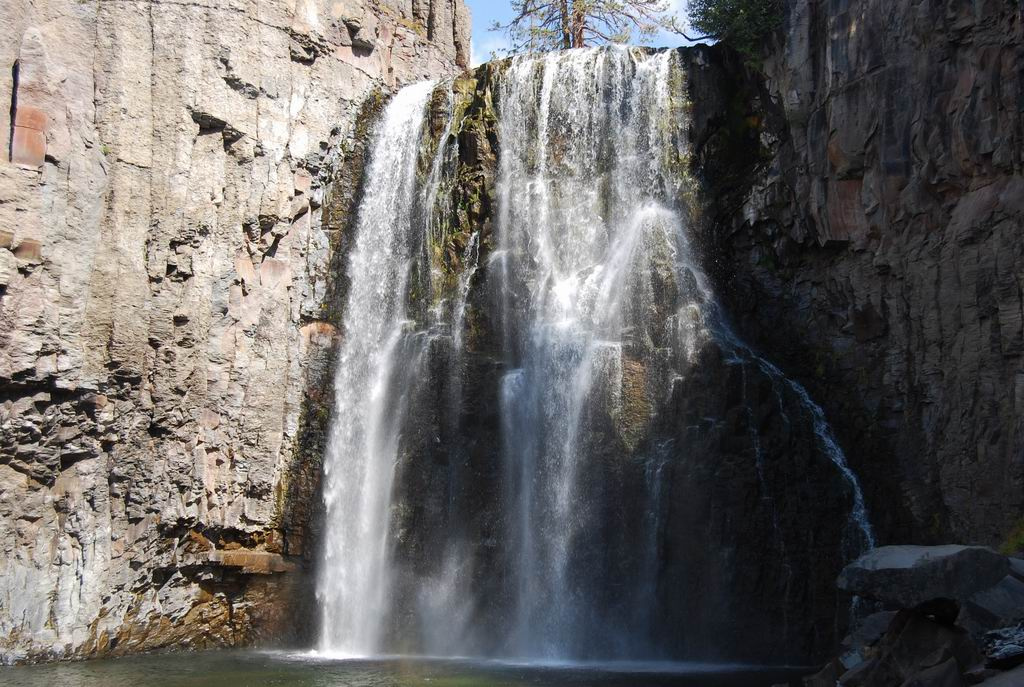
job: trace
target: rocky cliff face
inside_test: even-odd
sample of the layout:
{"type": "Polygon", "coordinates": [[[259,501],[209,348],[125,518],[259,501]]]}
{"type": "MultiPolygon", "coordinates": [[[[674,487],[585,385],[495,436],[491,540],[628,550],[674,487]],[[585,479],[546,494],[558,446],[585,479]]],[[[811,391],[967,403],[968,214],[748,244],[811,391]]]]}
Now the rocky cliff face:
{"type": "MultiPolygon", "coordinates": [[[[734,318],[747,337],[802,379],[824,405],[865,485],[880,535],[890,541],[958,541],[1001,545],[1024,513],[1024,333],[1022,323],[1024,193],[1022,125],[1024,42],[1019,3],[1001,0],[901,2],[882,0],[788,1],[783,39],[763,65],[768,79],[759,95],[738,108],[760,135],[738,145],[755,164],[752,187],[721,191],[709,219],[709,264],[717,265],[718,282],[734,318]]],[[[704,155],[730,148],[710,141],[704,155]]]]}
{"type": "Polygon", "coordinates": [[[3,131],[11,137],[0,171],[0,657],[7,660],[113,654],[171,645],[199,647],[247,642],[280,628],[279,611],[310,550],[306,536],[314,480],[294,450],[306,375],[334,340],[321,315],[332,236],[320,220],[323,191],[367,93],[465,68],[469,49],[468,14],[462,0],[248,0],[238,3],[13,1],[0,10],[9,39],[0,50],[3,131]]]}
{"type": "MultiPolygon", "coordinates": [[[[1022,31],[1019,7],[1013,3],[863,2],[788,2],[783,34],[756,70],[723,48],[691,51],[685,58],[693,118],[693,172],[703,183],[703,257],[731,320],[747,342],[807,386],[823,406],[867,492],[870,512],[882,541],[959,541],[1002,546],[1024,515],[1024,445],[1021,408],[1024,386],[1020,228],[1024,219],[1022,164],[1022,31]]],[[[710,346],[676,405],[640,433],[640,442],[608,449],[617,456],[630,454],[637,444],[672,436],[676,447],[671,503],[678,507],[661,562],[670,573],[677,560],[686,560],[687,588],[700,588],[717,601],[711,615],[679,588],[659,599],[662,617],[688,618],[711,631],[716,646],[702,646],[678,626],[661,628],[672,653],[708,654],[724,644],[747,647],[753,654],[813,656],[842,634],[846,604],[829,590],[843,555],[834,545],[844,509],[842,488],[820,471],[806,448],[812,439],[787,426],[793,410],[775,401],[771,381],[720,359],[710,346]],[[769,469],[767,500],[752,459],[759,451],[769,469]],[[697,539],[709,545],[706,558],[686,548],[697,539]],[[763,639],[774,623],[777,645],[763,639]],[[746,612],[746,628],[729,620],[746,612]]],[[[460,183],[454,192],[466,215],[452,220],[463,236],[438,252],[460,256],[471,231],[481,227],[481,265],[486,264],[488,228],[494,203],[494,158],[501,155],[487,103],[502,74],[499,67],[463,87],[476,95],[459,135],[460,183]]],[[[473,456],[497,430],[496,398],[474,398],[468,405],[481,411],[446,447],[464,441],[483,496],[498,487],[486,455],[473,456]]],[[[486,306],[470,298],[468,351],[478,354],[477,380],[499,374],[486,306]]],[[[420,513],[444,508],[430,500],[445,491],[439,484],[403,497],[421,505],[401,531],[422,537],[420,513]]],[[[446,461],[425,446],[408,450],[417,490],[431,478],[424,466],[446,461]]],[[[494,382],[469,381],[462,389],[492,388],[494,382]]],[[[495,516],[477,513],[470,521],[490,523],[495,516]]]]}
{"type": "MultiPolygon", "coordinates": [[[[587,480],[575,516],[585,523],[575,541],[573,580],[587,579],[586,596],[595,616],[630,634],[625,649],[613,630],[579,631],[587,640],[577,655],[595,657],[649,655],[702,660],[799,661],[829,654],[845,627],[848,604],[836,594],[834,578],[863,543],[850,515],[854,505],[850,486],[824,449],[809,402],[778,371],[742,352],[719,331],[699,339],[688,353],[672,358],[672,343],[640,337],[626,344],[621,373],[595,383],[613,388],[612,401],[596,403],[585,426],[587,480]],[[660,384],[674,370],[667,393],[660,384]]],[[[532,140],[501,140],[502,99],[514,67],[506,61],[491,63],[434,91],[417,169],[421,185],[434,173],[433,160],[443,160],[431,233],[415,237],[415,266],[404,296],[411,330],[427,333],[428,344],[414,380],[402,383],[404,414],[391,497],[394,562],[393,644],[411,653],[423,651],[417,619],[424,591],[437,588],[452,566],[448,551],[458,549],[458,600],[471,622],[472,652],[501,654],[516,599],[508,592],[517,566],[509,539],[509,468],[500,441],[508,430],[502,408],[503,380],[516,365],[503,336],[499,195],[502,156],[522,154],[532,140]],[[457,350],[442,321],[462,298],[462,347],[457,350]]],[[[744,146],[760,147],[759,127],[745,125],[748,109],[760,107],[758,83],[732,52],[718,47],[684,50],[672,56],[668,89],[678,116],[693,122],[680,128],[706,149],[724,126],[744,146]]],[[[326,220],[340,238],[329,283],[329,322],[341,328],[348,258],[363,182],[359,172],[366,150],[358,144],[350,156],[352,173],[341,176],[328,194],[326,220]]],[[[748,155],[688,158],[685,142],[673,169],[687,182],[695,174],[726,172],[736,178],[704,185],[708,203],[723,203],[729,192],[749,189],[748,155]]],[[[331,394],[330,379],[323,378],[316,406],[304,415],[302,447],[312,464],[323,451],[331,394]]],[[[664,262],[646,304],[660,323],[682,288],[664,262]]],[[[684,182],[687,192],[671,201],[685,213],[692,187],[684,182]]],[[[690,315],[706,327],[713,315],[690,315]]],[[[559,131],[550,140],[563,142],[570,137],[559,131]]],[[[539,86],[543,70],[530,71],[539,86]]],[[[600,161],[597,174],[611,174],[600,161]]]]}
{"type": "MultiPolygon", "coordinates": [[[[257,0],[195,4],[174,2],[96,3],[14,0],[0,11],[13,39],[3,49],[9,163],[0,164],[0,646],[5,659],[112,654],[170,645],[203,646],[247,642],[278,629],[312,548],[310,529],[330,394],[322,394],[344,293],[344,260],[359,188],[366,124],[377,102],[365,94],[464,67],[469,45],[465,9],[459,0],[257,0]]],[[[1024,343],[1020,227],[1024,223],[1022,33],[1019,6],[1006,1],[789,0],[783,36],[761,66],[767,79],[724,49],[700,49],[686,58],[695,175],[704,183],[704,262],[739,333],[806,386],[825,409],[862,481],[882,540],[1001,543],[1024,513],[1024,343]]],[[[710,347],[652,426],[607,427],[610,449],[629,455],[651,437],[673,440],[695,459],[674,466],[669,501],[679,507],[662,563],[714,603],[701,605],[677,589],[661,590],[664,618],[688,618],[715,631],[691,643],[682,625],[660,625],[667,649],[702,653],[726,645],[805,656],[829,650],[844,621],[833,588],[848,497],[771,379],[710,347]],[[682,555],[691,541],[708,542],[703,555],[682,555]]],[[[494,134],[496,65],[459,82],[459,172],[451,196],[451,232],[439,253],[448,277],[458,272],[471,230],[480,229],[486,258],[499,144],[494,134]]],[[[500,479],[490,458],[498,399],[472,391],[496,388],[495,329],[485,302],[469,302],[466,414],[452,444],[478,481],[463,505],[480,526],[480,571],[496,566],[484,503],[500,479]]],[[[399,531],[415,545],[431,535],[414,527],[420,514],[443,508],[440,466],[454,455],[431,447],[442,421],[425,415],[403,458],[398,480],[412,504],[399,531]]],[[[413,566],[439,566],[423,544],[410,548],[413,566]]],[[[629,522],[625,509],[607,513],[608,521],[629,522]]],[[[644,395],[626,390],[642,416],[644,395]]],[[[485,294],[488,272],[480,269],[475,282],[485,294]]]]}

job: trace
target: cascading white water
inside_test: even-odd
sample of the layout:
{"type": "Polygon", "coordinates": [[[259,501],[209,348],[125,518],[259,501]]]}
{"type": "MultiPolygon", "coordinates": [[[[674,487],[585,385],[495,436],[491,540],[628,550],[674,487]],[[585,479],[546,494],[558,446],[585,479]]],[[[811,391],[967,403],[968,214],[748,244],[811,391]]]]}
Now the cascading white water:
{"type": "MultiPolygon", "coordinates": [[[[578,534],[591,520],[587,464],[594,451],[590,425],[594,412],[618,413],[624,367],[657,354],[691,350],[705,333],[700,313],[701,292],[685,288],[674,276],[687,254],[676,198],[684,179],[664,174],[663,159],[686,155],[680,144],[686,120],[668,92],[674,52],[650,54],[623,48],[516,58],[503,78],[499,139],[518,142],[502,156],[498,191],[501,213],[497,233],[502,256],[503,302],[506,347],[513,367],[503,386],[504,448],[511,513],[508,540],[515,550],[517,589],[513,632],[507,649],[511,654],[554,658],[579,653],[583,639],[577,628],[607,623],[590,614],[593,578],[573,561],[578,534]],[[659,277],[674,283],[679,293],[669,300],[656,293],[659,277]],[[659,301],[670,307],[662,320],[651,315],[659,301]]],[[[601,627],[602,633],[615,634],[614,627],[601,627]]]]}
{"type": "MultiPolygon", "coordinates": [[[[423,160],[426,109],[434,84],[403,88],[385,110],[375,132],[349,267],[347,300],[335,381],[335,407],[325,465],[326,534],[317,593],[323,611],[319,651],[356,657],[409,649],[443,655],[478,653],[533,659],[658,657],[655,639],[675,464],[679,462],[674,435],[652,431],[655,417],[672,412],[670,400],[709,346],[742,366],[745,404],[747,367],[771,379],[780,407],[790,401],[801,407],[824,454],[848,484],[853,500],[849,529],[855,551],[874,542],[862,493],[820,409],[805,390],[739,340],[721,312],[689,242],[688,111],[677,53],[610,48],[515,57],[501,75],[498,96],[500,154],[494,227],[472,227],[455,253],[460,270],[449,286],[432,248],[444,242],[449,227],[440,216],[459,160],[453,91],[448,93],[445,124],[432,159],[423,160]],[[489,352],[499,373],[462,379],[468,367],[467,314],[480,275],[489,286],[497,352],[489,352]],[[474,435],[485,466],[439,444],[460,434],[466,390],[498,406],[493,435],[474,435]],[[431,507],[401,490],[399,464],[422,466],[427,453],[445,477],[428,487],[445,492],[431,507]],[[486,499],[474,493],[492,463],[501,482],[486,499]],[[454,520],[470,511],[489,521],[472,528],[454,520]],[[441,401],[436,407],[411,409],[408,404],[426,397],[441,401]],[[405,524],[401,544],[395,542],[396,512],[405,524]],[[408,305],[415,300],[429,311],[420,318],[408,305]],[[491,394],[467,386],[489,380],[491,394]],[[600,529],[617,522],[625,534],[600,529]],[[617,549],[604,541],[622,535],[617,549]],[[487,543],[471,538],[490,531],[487,543]],[[434,386],[445,393],[420,395],[434,386]]],[[[768,494],[761,445],[749,406],[747,429],[762,490],[768,494]]]]}
{"type": "Polygon", "coordinates": [[[416,247],[415,183],[418,146],[427,103],[435,84],[421,83],[402,90],[386,108],[375,132],[366,193],[359,210],[355,248],[348,269],[350,286],[344,317],[344,330],[335,373],[335,408],[324,466],[324,494],[327,526],[317,593],[323,614],[319,650],[341,655],[364,656],[379,653],[388,603],[389,578],[388,549],[390,497],[402,418],[401,395],[393,392],[401,376],[416,368],[417,345],[406,324],[406,283],[416,247]]]}

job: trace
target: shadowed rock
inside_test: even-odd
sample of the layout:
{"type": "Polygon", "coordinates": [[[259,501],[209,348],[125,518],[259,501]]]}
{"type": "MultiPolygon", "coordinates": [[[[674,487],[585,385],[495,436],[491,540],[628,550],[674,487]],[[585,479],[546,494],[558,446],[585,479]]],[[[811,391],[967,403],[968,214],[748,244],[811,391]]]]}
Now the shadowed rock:
{"type": "Polygon", "coordinates": [[[994,677],[982,683],[985,687],[1016,687],[1024,683],[1024,666],[994,677]]]}
{"type": "Polygon", "coordinates": [[[977,636],[986,631],[1009,626],[1024,619],[1024,583],[1010,574],[993,586],[977,593],[964,603],[957,622],[977,636]]]}
{"type": "Polygon", "coordinates": [[[872,657],[841,676],[836,683],[846,687],[868,687],[880,685],[928,686],[965,685],[963,675],[979,670],[984,660],[967,633],[958,628],[936,622],[913,611],[901,611],[894,619],[888,631],[874,649],[872,657]]]}
{"type": "Polygon", "coordinates": [[[930,547],[920,546],[887,546],[874,549],[844,568],[838,579],[838,586],[847,592],[907,609],[938,599],[964,601],[1000,582],[1009,573],[1009,564],[1006,558],[987,548],[952,545],[930,547]]]}

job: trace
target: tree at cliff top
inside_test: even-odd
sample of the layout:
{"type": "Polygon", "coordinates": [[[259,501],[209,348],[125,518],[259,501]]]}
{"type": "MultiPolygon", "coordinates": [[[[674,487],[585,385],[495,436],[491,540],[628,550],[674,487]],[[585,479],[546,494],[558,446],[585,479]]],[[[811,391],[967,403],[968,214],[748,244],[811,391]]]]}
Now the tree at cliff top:
{"type": "Polygon", "coordinates": [[[706,37],[722,41],[747,54],[754,53],[766,36],[778,27],[782,19],[782,0],[688,0],[688,13],[691,26],[706,37]]]}
{"type": "Polygon", "coordinates": [[[511,4],[515,17],[507,23],[494,23],[492,30],[506,32],[510,39],[509,52],[543,51],[583,47],[605,43],[647,42],[660,29],[672,30],[676,19],[669,14],[667,0],[513,0],[511,4]]]}
{"type": "Polygon", "coordinates": [[[782,0],[687,0],[688,24],[701,35],[688,35],[686,28],[675,13],[670,11],[668,0],[512,0],[513,19],[506,23],[495,22],[490,30],[506,32],[510,40],[508,52],[513,53],[577,48],[606,43],[646,43],[660,30],[678,34],[691,41],[711,39],[728,43],[742,52],[753,54],[767,35],[779,25],[782,19],[782,0]]]}

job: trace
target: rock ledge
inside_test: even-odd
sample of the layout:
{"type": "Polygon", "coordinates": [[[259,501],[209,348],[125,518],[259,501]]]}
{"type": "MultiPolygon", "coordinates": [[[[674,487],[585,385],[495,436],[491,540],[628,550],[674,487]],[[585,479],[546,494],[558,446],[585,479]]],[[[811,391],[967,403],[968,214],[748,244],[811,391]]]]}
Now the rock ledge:
{"type": "Polygon", "coordinates": [[[957,545],[938,546],[889,546],[877,548],[862,556],[843,570],[837,582],[840,589],[870,599],[908,609],[939,599],[962,602],[1000,582],[1010,571],[1009,562],[1005,557],[988,548],[957,545]]]}

